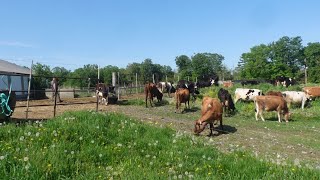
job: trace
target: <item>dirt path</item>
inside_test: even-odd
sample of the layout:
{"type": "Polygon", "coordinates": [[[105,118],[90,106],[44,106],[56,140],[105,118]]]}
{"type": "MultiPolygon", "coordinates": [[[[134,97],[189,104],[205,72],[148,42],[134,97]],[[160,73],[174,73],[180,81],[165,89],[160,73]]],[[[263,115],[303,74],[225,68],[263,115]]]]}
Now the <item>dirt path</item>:
{"type": "MultiPolygon", "coordinates": [[[[320,169],[320,150],[306,146],[302,143],[292,143],[291,141],[287,141],[288,135],[284,132],[268,128],[269,127],[260,127],[253,123],[241,124],[245,120],[224,118],[224,128],[225,132],[213,137],[208,137],[205,135],[209,134],[209,129],[206,129],[199,138],[203,138],[207,143],[217,148],[221,151],[226,153],[241,150],[249,151],[254,156],[275,163],[284,165],[288,163],[292,163],[298,165],[305,163],[307,167],[320,169]]],[[[192,135],[192,130],[194,126],[193,122],[200,116],[199,106],[193,104],[190,111],[182,114],[174,114],[174,105],[167,105],[150,108],[145,108],[144,106],[122,105],[110,105],[106,106],[99,106],[99,111],[104,112],[113,112],[122,113],[146,123],[151,124],[155,126],[162,127],[168,126],[178,131],[192,135]]],[[[83,99],[65,99],[57,108],[57,115],[70,110],[74,111],[79,110],[96,110],[95,98],[85,98],[83,99]],[[77,104],[69,105],[76,102],[77,104]]],[[[47,119],[53,117],[53,106],[39,106],[30,108],[29,117],[36,120],[47,119]]],[[[25,119],[25,107],[17,107],[13,116],[13,120],[25,119]]],[[[49,105],[53,103],[48,100],[43,100],[39,101],[31,101],[29,105],[49,105]]],[[[27,102],[18,102],[16,106],[24,106],[27,102]]],[[[130,96],[126,99],[134,98],[138,98],[135,96],[130,96]]],[[[303,134],[298,134],[298,136],[303,136],[303,134]]],[[[315,143],[319,143],[318,141],[315,140],[315,143]]]]}

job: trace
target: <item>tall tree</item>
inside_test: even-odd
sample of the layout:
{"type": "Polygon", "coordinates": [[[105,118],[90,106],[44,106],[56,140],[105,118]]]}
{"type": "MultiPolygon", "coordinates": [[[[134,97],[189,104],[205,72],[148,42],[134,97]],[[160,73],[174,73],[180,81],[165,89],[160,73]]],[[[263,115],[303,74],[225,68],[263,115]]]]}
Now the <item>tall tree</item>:
{"type": "Polygon", "coordinates": [[[70,70],[65,69],[67,68],[61,67],[53,67],[55,68],[51,68],[53,69],[51,70],[53,74],[53,76],[57,77],[61,77],[59,79],[59,83],[61,86],[64,85],[67,80],[67,78],[70,74],[71,73],[70,70]]]}
{"type": "Polygon", "coordinates": [[[306,60],[306,64],[308,68],[307,73],[308,71],[308,82],[316,83],[320,83],[319,75],[320,73],[320,43],[318,42],[314,43],[308,43],[307,48],[306,46],[304,52],[306,60]]]}
{"type": "Polygon", "coordinates": [[[239,65],[243,67],[241,67],[241,71],[240,73],[242,78],[250,79],[253,78],[257,78],[268,79],[270,78],[271,70],[270,71],[271,63],[269,58],[270,54],[270,47],[266,45],[262,44],[261,45],[255,46],[251,48],[249,53],[244,53],[242,54],[240,62],[242,63],[239,65]]]}
{"type": "Polygon", "coordinates": [[[179,55],[181,56],[177,56],[175,60],[176,64],[178,68],[178,72],[181,77],[179,78],[181,79],[185,79],[189,76],[190,78],[192,75],[192,64],[191,60],[188,56],[184,55],[179,55]]]}
{"type": "Polygon", "coordinates": [[[209,79],[207,78],[214,75],[220,75],[222,71],[222,62],[224,59],[225,58],[221,55],[216,53],[197,53],[197,54],[191,57],[192,61],[192,73],[193,77],[198,77],[199,81],[201,79],[205,80],[209,79]]]}
{"type": "Polygon", "coordinates": [[[48,88],[50,87],[50,83],[52,75],[52,73],[50,69],[50,66],[39,63],[36,63],[32,68],[33,74],[37,77],[34,77],[33,81],[33,85],[35,89],[48,88]]]}

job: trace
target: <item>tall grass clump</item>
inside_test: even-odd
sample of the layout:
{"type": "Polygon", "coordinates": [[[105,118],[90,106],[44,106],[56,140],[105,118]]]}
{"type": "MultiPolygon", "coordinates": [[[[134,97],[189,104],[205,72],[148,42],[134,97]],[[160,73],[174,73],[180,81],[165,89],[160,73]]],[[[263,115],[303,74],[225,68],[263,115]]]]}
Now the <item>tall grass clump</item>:
{"type": "Polygon", "coordinates": [[[168,128],[158,128],[151,125],[146,125],[123,115],[111,113],[106,114],[91,112],[70,112],[51,120],[41,123],[28,123],[17,126],[13,124],[0,126],[0,177],[4,179],[191,179],[300,179],[320,179],[319,171],[289,166],[279,166],[266,162],[260,161],[244,152],[237,152],[226,155],[219,152],[213,147],[213,141],[209,139],[204,140],[195,136],[191,136],[168,128]]]}

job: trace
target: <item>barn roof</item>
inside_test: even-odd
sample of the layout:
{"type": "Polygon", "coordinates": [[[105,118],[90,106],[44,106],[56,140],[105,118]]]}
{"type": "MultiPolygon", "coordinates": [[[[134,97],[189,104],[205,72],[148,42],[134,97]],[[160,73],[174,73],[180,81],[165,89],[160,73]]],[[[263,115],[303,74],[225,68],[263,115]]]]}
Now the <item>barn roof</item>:
{"type": "Polygon", "coordinates": [[[30,69],[28,68],[23,67],[7,61],[3,60],[0,59],[0,74],[17,74],[30,75],[30,69]]]}

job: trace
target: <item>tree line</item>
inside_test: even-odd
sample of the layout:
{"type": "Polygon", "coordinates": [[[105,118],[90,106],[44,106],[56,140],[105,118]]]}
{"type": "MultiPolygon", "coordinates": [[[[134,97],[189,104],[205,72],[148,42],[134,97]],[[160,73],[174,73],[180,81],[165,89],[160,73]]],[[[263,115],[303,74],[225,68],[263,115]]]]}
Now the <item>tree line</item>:
{"type": "MultiPolygon", "coordinates": [[[[183,55],[179,55],[174,59],[177,69],[173,70],[170,66],[153,63],[152,59],[148,58],[139,63],[135,62],[129,64],[124,68],[110,65],[100,68],[100,80],[108,84],[112,84],[112,71],[120,74],[119,80],[121,85],[126,84],[126,85],[135,84],[136,76],[140,84],[147,82],[153,82],[153,76],[156,82],[168,80],[168,81],[175,82],[180,79],[196,81],[207,80],[209,76],[219,76],[219,80],[248,79],[273,79],[279,76],[284,76],[294,78],[298,81],[303,81],[304,77],[304,68],[308,67],[308,82],[315,83],[320,83],[318,76],[320,72],[320,42],[308,43],[306,47],[302,45],[302,39],[300,36],[294,37],[289,37],[285,36],[268,44],[261,44],[250,48],[250,51],[242,54],[238,62],[238,66],[234,69],[228,69],[223,62],[225,59],[223,55],[216,53],[197,53],[191,56],[183,55]]],[[[72,87],[87,87],[88,83],[92,88],[97,83],[98,69],[98,64],[89,64],[71,71],[63,67],[56,67],[52,68],[46,64],[37,63],[32,67],[34,76],[33,84],[35,88],[47,88],[51,81],[44,77],[65,77],[60,79],[60,85],[72,87]]]]}

